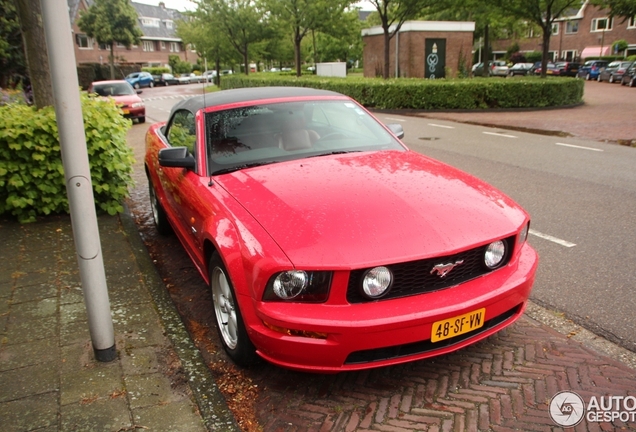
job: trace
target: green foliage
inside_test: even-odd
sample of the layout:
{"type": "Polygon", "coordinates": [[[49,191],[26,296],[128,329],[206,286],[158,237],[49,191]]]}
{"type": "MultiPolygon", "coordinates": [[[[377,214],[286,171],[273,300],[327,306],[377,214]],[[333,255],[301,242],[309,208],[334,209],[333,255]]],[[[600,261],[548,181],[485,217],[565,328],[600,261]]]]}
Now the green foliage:
{"type": "Polygon", "coordinates": [[[17,74],[22,75],[26,75],[26,70],[24,52],[22,44],[23,42],[16,8],[13,0],[0,0],[0,10],[3,11],[0,15],[0,87],[6,88],[8,86],[12,76],[17,74]]]}
{"type": "Polygon", "coordinates": [[[192,65],[188,62],[182,61],[178,55],[169,55],[169,59],[168,62],[172,71],[170,72],[177,75],[183,73],[190,73],[192,69],[192,65]]]}
{"type": "Polygon", "coordinates": [[[272,74],[260,74],[249,76],[227,76],[221,83],[222,89],[247,87],[272,86],[299,86],[331,90],[351,96],[365,106],[378,109],[404,109],[427,110],[513,108],[527,108],[565,106],[578,104],[582,101],[584,85],[584,80],[561,78],[541,79],[537,77],[526,77],[512,80],[496,79],[459,79],[453,80],[393,79],[385,80],[370,78],[330,78],[313,76],[289,77],[272,74]]]}
{"type": "Polygon", "coordinates": [[[145,67],[141,69],[143,70],[142,71],[148,72],[152,75],[159,75],[163,73],[171,73],[171,72],[170,68],[166,67],[145,67]]]}
{"type": "MultiPolygon", "coordinates": [[[[8,105],[0,107],[0,215],[14,215],[21,222],[33,222],[37,216],[68,212],[68,202],[54,107],[47,107],[40,110],[25,105],[8,105]]],[[[127,146],[126,133],[132,122],[123,118],[120,111],[113,102],[89,97],[84,93],[82,97],[83,117],[95,202],[99,210],[112,214],[123,211],[121,202],[128,194],[128,186],[132,181],[133,151],[127,146]]]]}
{"type": "Polygon", "coordinates": [[[627,41],[623,39],[613,42],[611,47],[612,51],[612,52],[617,54],[622,52],[626,50],[627,49],[629,45],[627,41]]]}
{"type": "Polygon", "coordinates": [[[542,52],[538,51],[531,51],[533,52],[529,52],[525,53],[525,57],[527,62],[531,63],[535,63],[541,61],[542,56],[542,52]]]}

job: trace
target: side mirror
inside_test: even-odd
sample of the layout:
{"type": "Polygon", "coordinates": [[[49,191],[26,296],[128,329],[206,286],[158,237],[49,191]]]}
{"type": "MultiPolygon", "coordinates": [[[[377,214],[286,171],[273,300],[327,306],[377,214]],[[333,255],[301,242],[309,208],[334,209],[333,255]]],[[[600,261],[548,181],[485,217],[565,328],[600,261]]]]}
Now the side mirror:
{"type": "Polygon", "coordinates": [[[136,90],[137,95],[138,94],[140,94],[144,91],[142,90],[136,90]]]}
{"type": "Polygon", "coordinates": [[[405,134],[403,128],[401,124],[386,124],[387,128],[399,139],[403,138],[405,134]]]}
{"type": "Polygon", "coordinates": [[[158,159],[160,166],[167,167],[179,167],[191,169],[195,169],[195,160],[186,147],[175,147],[171,148],[166,148],[159,150],[158,159]]]}

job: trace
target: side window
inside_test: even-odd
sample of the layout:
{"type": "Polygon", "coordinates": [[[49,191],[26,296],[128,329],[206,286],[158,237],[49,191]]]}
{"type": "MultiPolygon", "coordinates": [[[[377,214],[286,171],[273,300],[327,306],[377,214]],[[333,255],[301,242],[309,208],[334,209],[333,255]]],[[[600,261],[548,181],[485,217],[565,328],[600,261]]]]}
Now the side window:
{"type": "Polygon", "coordinates": [[[195,153],[196,132],[194,115],[190,111],[182,110],[177,112],[176,112],[170,125],[167,136],[168,141],[172,147],[187,147],[189,152],[194,155],[195,153]]]}

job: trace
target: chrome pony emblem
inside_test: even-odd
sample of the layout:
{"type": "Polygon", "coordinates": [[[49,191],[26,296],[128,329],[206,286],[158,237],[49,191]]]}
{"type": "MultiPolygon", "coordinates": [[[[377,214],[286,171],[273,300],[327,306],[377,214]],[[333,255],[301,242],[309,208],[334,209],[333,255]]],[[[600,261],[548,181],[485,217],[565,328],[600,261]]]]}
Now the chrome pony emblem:
{"type": "Polygon", "coordinates": [[[463,260],[459,260],[454,263],[440,264],[435,265],[431,271],[430,274],[434,274],[436,272],[442,278],[444,277],[457,266],[463,263],[464,262],[463,260]]]}

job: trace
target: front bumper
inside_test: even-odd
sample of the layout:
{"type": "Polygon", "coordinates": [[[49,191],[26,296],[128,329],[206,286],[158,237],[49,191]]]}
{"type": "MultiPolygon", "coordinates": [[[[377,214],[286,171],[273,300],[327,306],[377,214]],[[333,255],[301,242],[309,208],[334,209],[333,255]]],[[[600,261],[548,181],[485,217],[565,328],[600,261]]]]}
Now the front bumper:
{"type": "Polygon", "coordinates": [[[358,370],[407,362],[448,353],[481,340],[509,325],[522,315],[534,281],[538,258],[536,252],[526,243],[515,262],[487,275],[447,289],[409,297],[353,305],[328,302],[324,304],[301,304],[270,302],[257,302],[254,315],[247,314],[248,333],[260,356],[273,363],[290,369],[323,372],[334,372],[358,370]],[[485,307],[485,326],[479,329],[435,343],[430,341],[433,323],[465,314],[485,307]],[[285,334],[270,328],[280,328],[328,335],[321,339],[285,334]]]}

